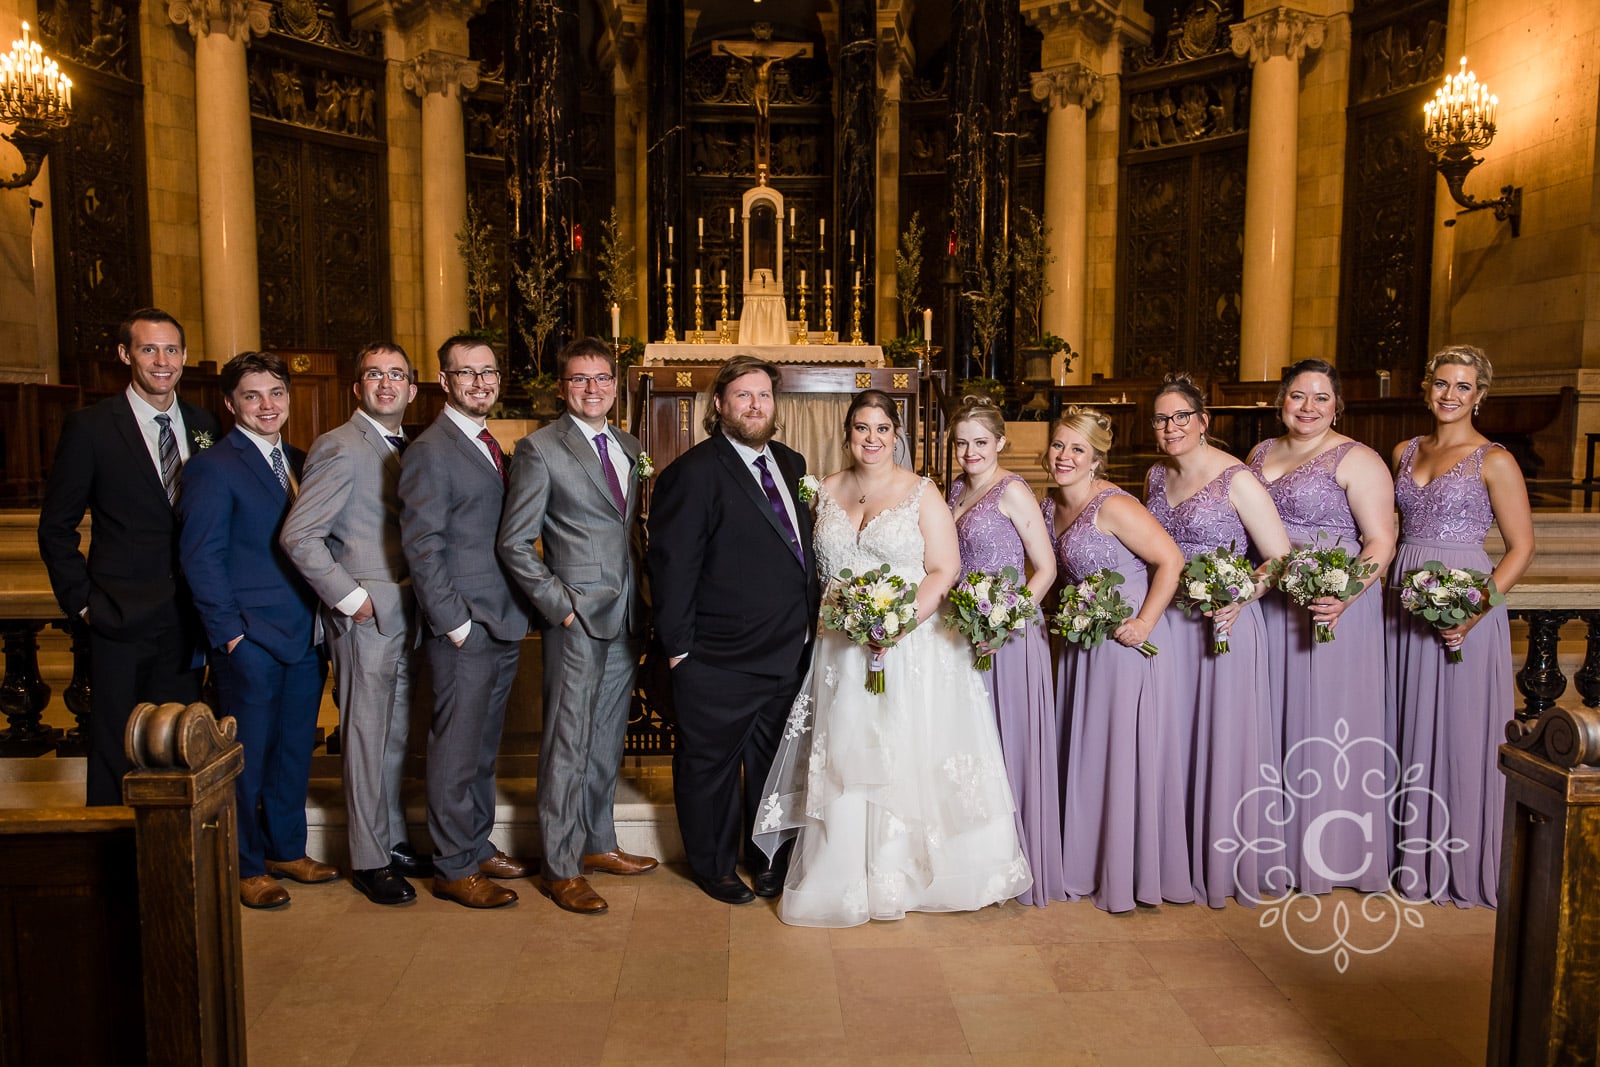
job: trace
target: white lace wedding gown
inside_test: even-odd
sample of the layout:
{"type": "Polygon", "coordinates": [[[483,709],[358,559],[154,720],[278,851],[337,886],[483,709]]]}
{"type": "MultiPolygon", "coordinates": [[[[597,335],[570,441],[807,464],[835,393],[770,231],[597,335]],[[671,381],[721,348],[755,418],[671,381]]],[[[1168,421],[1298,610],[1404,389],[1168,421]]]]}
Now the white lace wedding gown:
{"type": "MultiPolygon", "coordinates": [[[[869,651],[832,631],[819,630],[811,671],[789,717],[756,820],[756,841],[770,856],[789,837],[796,837],[779,915],[787,924],[843,928],[875,919],[899,919],[909,911],[966,911],[1014,898],[1033,881],[1016,836],[1012,793],[1007,783],[994,715],[965,640],[936,618],[907,634],[885,657],[885,694],[875,696],[864,688],[869,651]]],[[[818,494],[814,537],[820,574],[859,573],[887,563],[909,583],[924,579],[924,549],[917,513],[925,479],[907,499],[877,515],[858,535],[847,515],[825,492],[818,494]]]]}

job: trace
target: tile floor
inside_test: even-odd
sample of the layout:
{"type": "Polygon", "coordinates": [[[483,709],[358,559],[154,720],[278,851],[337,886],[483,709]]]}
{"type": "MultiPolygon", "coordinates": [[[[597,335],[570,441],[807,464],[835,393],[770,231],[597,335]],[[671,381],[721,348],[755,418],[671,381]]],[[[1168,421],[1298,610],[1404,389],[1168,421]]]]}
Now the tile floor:
{"type": "MultiPolygon", "coordinates": [[[[1330,956],[1296,949],[1281,927],[1260,928],[1261,909],[1164,906],[1111,917],[1082,902],[1036,909],[1013,906],[834,931],[787,928],[767,901],[734,908],[707,899],[678,871],[666,869],[637,879],[593,878],[612,909],[598,918],[561,913],[525,881],[507,881],[523,898],[507,910],[473,912],[421,893],[413,906],[380,910],[345,883],[290,887],[294,902],[283,911],[243,913],[249,1061],[266,1065],[692,1064],[1259,1065],[1337,1064],[1461,1065],[1484,1062],[1495,913],[1430,906],[1419,908],[1422,930],[1400,922],[1394,942],[1382,951],[1354,955],[1343,975],[1330,956]]],[[[1360,896],[1345,891],[1323,899],[1322,914],[1294,931],[1309,948],[1328,945],[1334,909],[1360,906],[1360,896]]],[[[1357,921],[1349,940],[1362,949],[1382,944],[1388,931],[1357,921]]]]}

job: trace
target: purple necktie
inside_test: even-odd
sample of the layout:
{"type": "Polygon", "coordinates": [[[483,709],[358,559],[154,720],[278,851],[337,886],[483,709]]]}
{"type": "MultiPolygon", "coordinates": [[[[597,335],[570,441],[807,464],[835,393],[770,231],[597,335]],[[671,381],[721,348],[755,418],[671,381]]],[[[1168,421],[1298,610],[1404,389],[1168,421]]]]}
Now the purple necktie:
{"type": "Polygon", "coordinates": [[[602,467],[615,504],[620,515],[626,513],[626,498],[613,465],[609,459],[607,434],[602,432],[595,435],[594,440],[602,467]]]}
{"type": "Polygon", "coordinates": [[[762,455],[753,460],[760,474],[761,483],[773,511],[787,535],[792,549],[800,563],[804,564],[803,554],[793,525],[789,517],[787,509],[768,468],[766,455],[762,455]]]}

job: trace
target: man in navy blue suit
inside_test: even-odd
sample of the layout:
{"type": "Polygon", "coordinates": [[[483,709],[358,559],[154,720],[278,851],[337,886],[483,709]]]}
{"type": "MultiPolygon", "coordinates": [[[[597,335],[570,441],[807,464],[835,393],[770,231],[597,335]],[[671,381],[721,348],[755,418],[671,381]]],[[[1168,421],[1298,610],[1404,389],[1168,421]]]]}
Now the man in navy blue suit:
{"type": "Polygon", "coordinates": [[[236,425],[219,443],[189,461],[178,501],[180,558],[204,627],[223,714],[235,717],[246,763],[236,783],[242,904],[258,909],[286,905],[290,895],[273,880],[286,877],[306,884],[336,879],[337,869],[306,856],[306,794],[325,669],[316,645],[315,596],[279,545],[279,532],[295,493],[304,455],[281,438],[289,413],[289,374],[282,360],[268,353],[244,352],[225,364],[218,381],[236,425]]]}

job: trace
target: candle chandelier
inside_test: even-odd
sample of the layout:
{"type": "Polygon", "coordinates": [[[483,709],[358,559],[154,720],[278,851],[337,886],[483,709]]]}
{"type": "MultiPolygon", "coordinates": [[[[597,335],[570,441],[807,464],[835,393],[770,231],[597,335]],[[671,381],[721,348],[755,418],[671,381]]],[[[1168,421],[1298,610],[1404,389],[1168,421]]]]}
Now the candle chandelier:
{"type": "Polygon", "coordinates": [[[1510,221],[1513,238],[1520,234],[1522,188],[1511,185],[1503,186],[1499,199],[1480,201],[1465,193],[1463,187],[1466,176],[1484,161],[1473,152],[1486,148],[1495,136],[1498,101],[1467,67],[1467,60],[1463,56],[1459,73],[1446,76],[1434,99],[1424,105],[1424,131],[1426,148],[1433,154],[1435,167],[1445,179],[1452,197],[1466,212],[1491,209],[1499,221],[1510,221]]]}
{"type": "Polygon", "coordinates": [[[0,56],[0,123],[12,124],[13,129],[0,137],[16,147],[24,160],[24,169],[9,179],[0,180],[0,190],[27,186],[35,179],[58,133],[70,120],[72,82],[61,71],[55,60],[45,56],[39,44],[31,40],[29,23],[22,22],[22,39],[14,41],[11,51],[0,56]]]}

